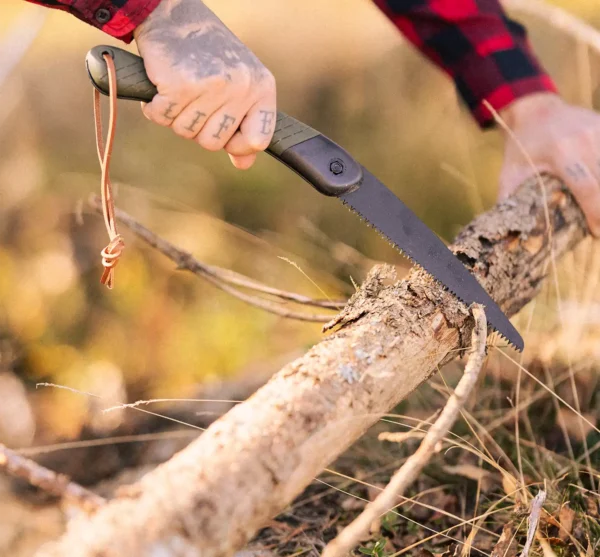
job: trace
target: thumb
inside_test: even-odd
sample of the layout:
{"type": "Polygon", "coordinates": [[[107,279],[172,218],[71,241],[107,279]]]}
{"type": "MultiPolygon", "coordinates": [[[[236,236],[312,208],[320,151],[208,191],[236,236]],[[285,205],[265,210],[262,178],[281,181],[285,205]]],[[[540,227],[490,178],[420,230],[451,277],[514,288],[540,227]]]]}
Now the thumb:
{"type": "Polygon", "coordinates": [[[257,155],[255,153],[248,155],[242,155],[240,156],[228,154],[231,161],[235,168],[242,170],[246,170],[250,168],[254,163],[257,155]]]}

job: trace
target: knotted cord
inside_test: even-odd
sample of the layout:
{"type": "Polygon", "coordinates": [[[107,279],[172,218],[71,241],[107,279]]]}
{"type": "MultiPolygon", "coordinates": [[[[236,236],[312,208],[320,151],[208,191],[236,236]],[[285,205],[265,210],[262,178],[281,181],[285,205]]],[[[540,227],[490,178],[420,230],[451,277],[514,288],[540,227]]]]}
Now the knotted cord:
{"type": "Polygon", "coordinates": [[[101,279],[101,283],[112,289],[114,282],[114,270],[125,246],[122,236],[118,233],[115,216],[113,190],[109,175],[109,169],[113,146],[116,126],[117,107],[116,70],[113,59],[108,53],[104,53],[103,57],[107,65],[109,82],[109,121],[106,145],[104,145],[100,98],[100,92],[94,88],[94,111],[97,151],[101,169],[101,184],[102,206],[105,223],[110,240],[107,246],[101,251],[102,263],[104,269],[101,279]]]}

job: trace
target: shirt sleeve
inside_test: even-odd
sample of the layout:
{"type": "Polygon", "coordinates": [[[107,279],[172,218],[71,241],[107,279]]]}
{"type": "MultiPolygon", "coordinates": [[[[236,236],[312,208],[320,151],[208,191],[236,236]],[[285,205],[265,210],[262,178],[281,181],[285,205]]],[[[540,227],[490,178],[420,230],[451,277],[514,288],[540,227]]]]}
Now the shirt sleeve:
{"type": "Polygon", "coordinates": [[[69,12],[83,21],[100,29],[110,35],[129,43],[133,38],[133,30],[144,21],[151,12],[157,7],[161,0],[26,0],[33,3],[69,12]]]}
{"type": "Polygon", "coordinates": [[[537,92],[556,92],[556,85],[543,69],[531,50],[524,27],[508,18],[498,0],[375,0],[375,2],[407,38],[423,53],[453,78],[459,93],[481,126],[487,127],[493,124],[493,116],[483,103],[484,99],[496,110],[500,110],[519,98],[537,92]]]}

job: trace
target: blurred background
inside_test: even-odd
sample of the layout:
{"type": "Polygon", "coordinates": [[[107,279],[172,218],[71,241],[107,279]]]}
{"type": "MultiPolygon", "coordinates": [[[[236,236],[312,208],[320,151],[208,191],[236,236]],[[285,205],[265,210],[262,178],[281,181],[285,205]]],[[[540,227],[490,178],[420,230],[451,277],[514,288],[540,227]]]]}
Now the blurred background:
{"type": "MultiPolygon", "coordinates": [[[[87,49],[101,43],[123,45],[67,14],[36,7],[19,0],[3,0],[0,9],[0,442],[18,448],[112,432],[130,413],[101,414],[100,407],[144,398],[191,397],[203,386],[241,378],[267,376],[321,338],[320,325],[285,319],[254,308],[183,271],[123,229],[127,246],[117,270],[114,291],[100,286],[100,250],[108,243],[102,217],[88,208],[88,196],[99,191],[100,173],[95,151],[91,88],[83,64],[87,49]],[[39,382],[50,382],[100,396],[102,401],[55,388],[34,388],[39,382]]],[[[367,0],[212,1],[207,2],[277,76],[280,108],[306,121],[344,146],[400,196],[431,227],[447,241],[478,213],[494,204],[502,153],[502,139],[496,131],[481,132],[460,104],[450,81],[407,44],[382,14],[367,0]]],[[[396,264],[401,275],[408,268],[401,256],[336,202],[321,197],[288,170],[264,155],[250,172],[235,171],[224,153],[210,154],[143,119],[137,103],[121,101],[111,175],[117,186],[117,205],[147,227],[207,263],[235,270],[268,285],[316,297],[348,298],[376,260],[396,264]]],[[[559,319],[554,288],[547,288],[532,312],[519,317],[521,327],[528,323],[527,361],[580,361],[595,371],[599,352],[598,257],[596,245],[588,241],[561,266],[563,321],[559,319]]],[[[583,105],[600,107],[600,66],[598,56],[538,18],[523,15],[537,53],[567,99],[583,105]]],[[[552,1],[600,27],[597,0],[552,1]]],[[[595,374],[587,384],[589,407],[595,407],[595,374]]],[[[515,368],[495,370],[500,376],[515,377],[515,368]]]]}

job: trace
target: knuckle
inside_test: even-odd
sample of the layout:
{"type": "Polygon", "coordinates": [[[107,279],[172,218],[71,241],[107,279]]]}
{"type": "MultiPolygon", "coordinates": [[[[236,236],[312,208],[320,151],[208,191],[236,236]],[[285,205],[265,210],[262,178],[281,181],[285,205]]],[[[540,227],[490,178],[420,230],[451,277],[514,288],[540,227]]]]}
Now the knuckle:
{"type": "Polygon", "coordinates": [[[204,147],[207,150],[211,152],[217,152],[221,150],[223,146],[222,144],[216,143],[209,143],[208,145],[204,147]]]}
{"type": "Polygon", "coordinates": [[[214,152],[219,151],[223,146],[222,142],[214,138],[209,134],[200,134],[197,139],[197,143],[203,148],[209,151],[214,152]]]}
{"type": "Polygon", "coordinates": [[[191,139],[197,135],[197,130],[195,131],[187,126],[182,122],[175,121],[171,126],[171,128],[175,134],[186,139],[191,139]]]}
{"type": "Polygon", "coordinates": [[[230,87],[232,82],[230,76],[223,74],[217,74],[207,79],[204,85],[204,89],[210,93],[216,95],[222,94],[230,87]]]}
{"type": "Polygon", "coordinates": [[[169,127],[173,121],[165,119],[162,115],[158,115],[154,113],[149,114],[149,119],[154,123],[160,126],[165,127],[169,127]]]}
{"type": "Polygon", "coordinates": [[[247,139],[247,142],[252,151],[257,152],[263,151],[269,146],[270,142],[270,136],[252,136],[247,139]]]}
{"type": "Polygon", "coordinates": [[[171,126],[174,121],[179,115],[183,105],[179,102],[166,99],[165,101],[156,104],[150,103],[147,108],[149,108],[149,118],[156,123],[163,126],[171,126]]]}
{"type": "Polygon", "coordinates": [[[237,74],[234,82],[237,90],[245,93],[246,92],[252,89],[254,82],[253,77],[249,69],[244,68],[237,74]]]}
{"type": "Polygon", "coordinates": [[[276,80],[274,76],[270,71],[266,70],[265,74],[264,74],[261,82],[264,90],[269,92],[276,93],[276,80]]]}

